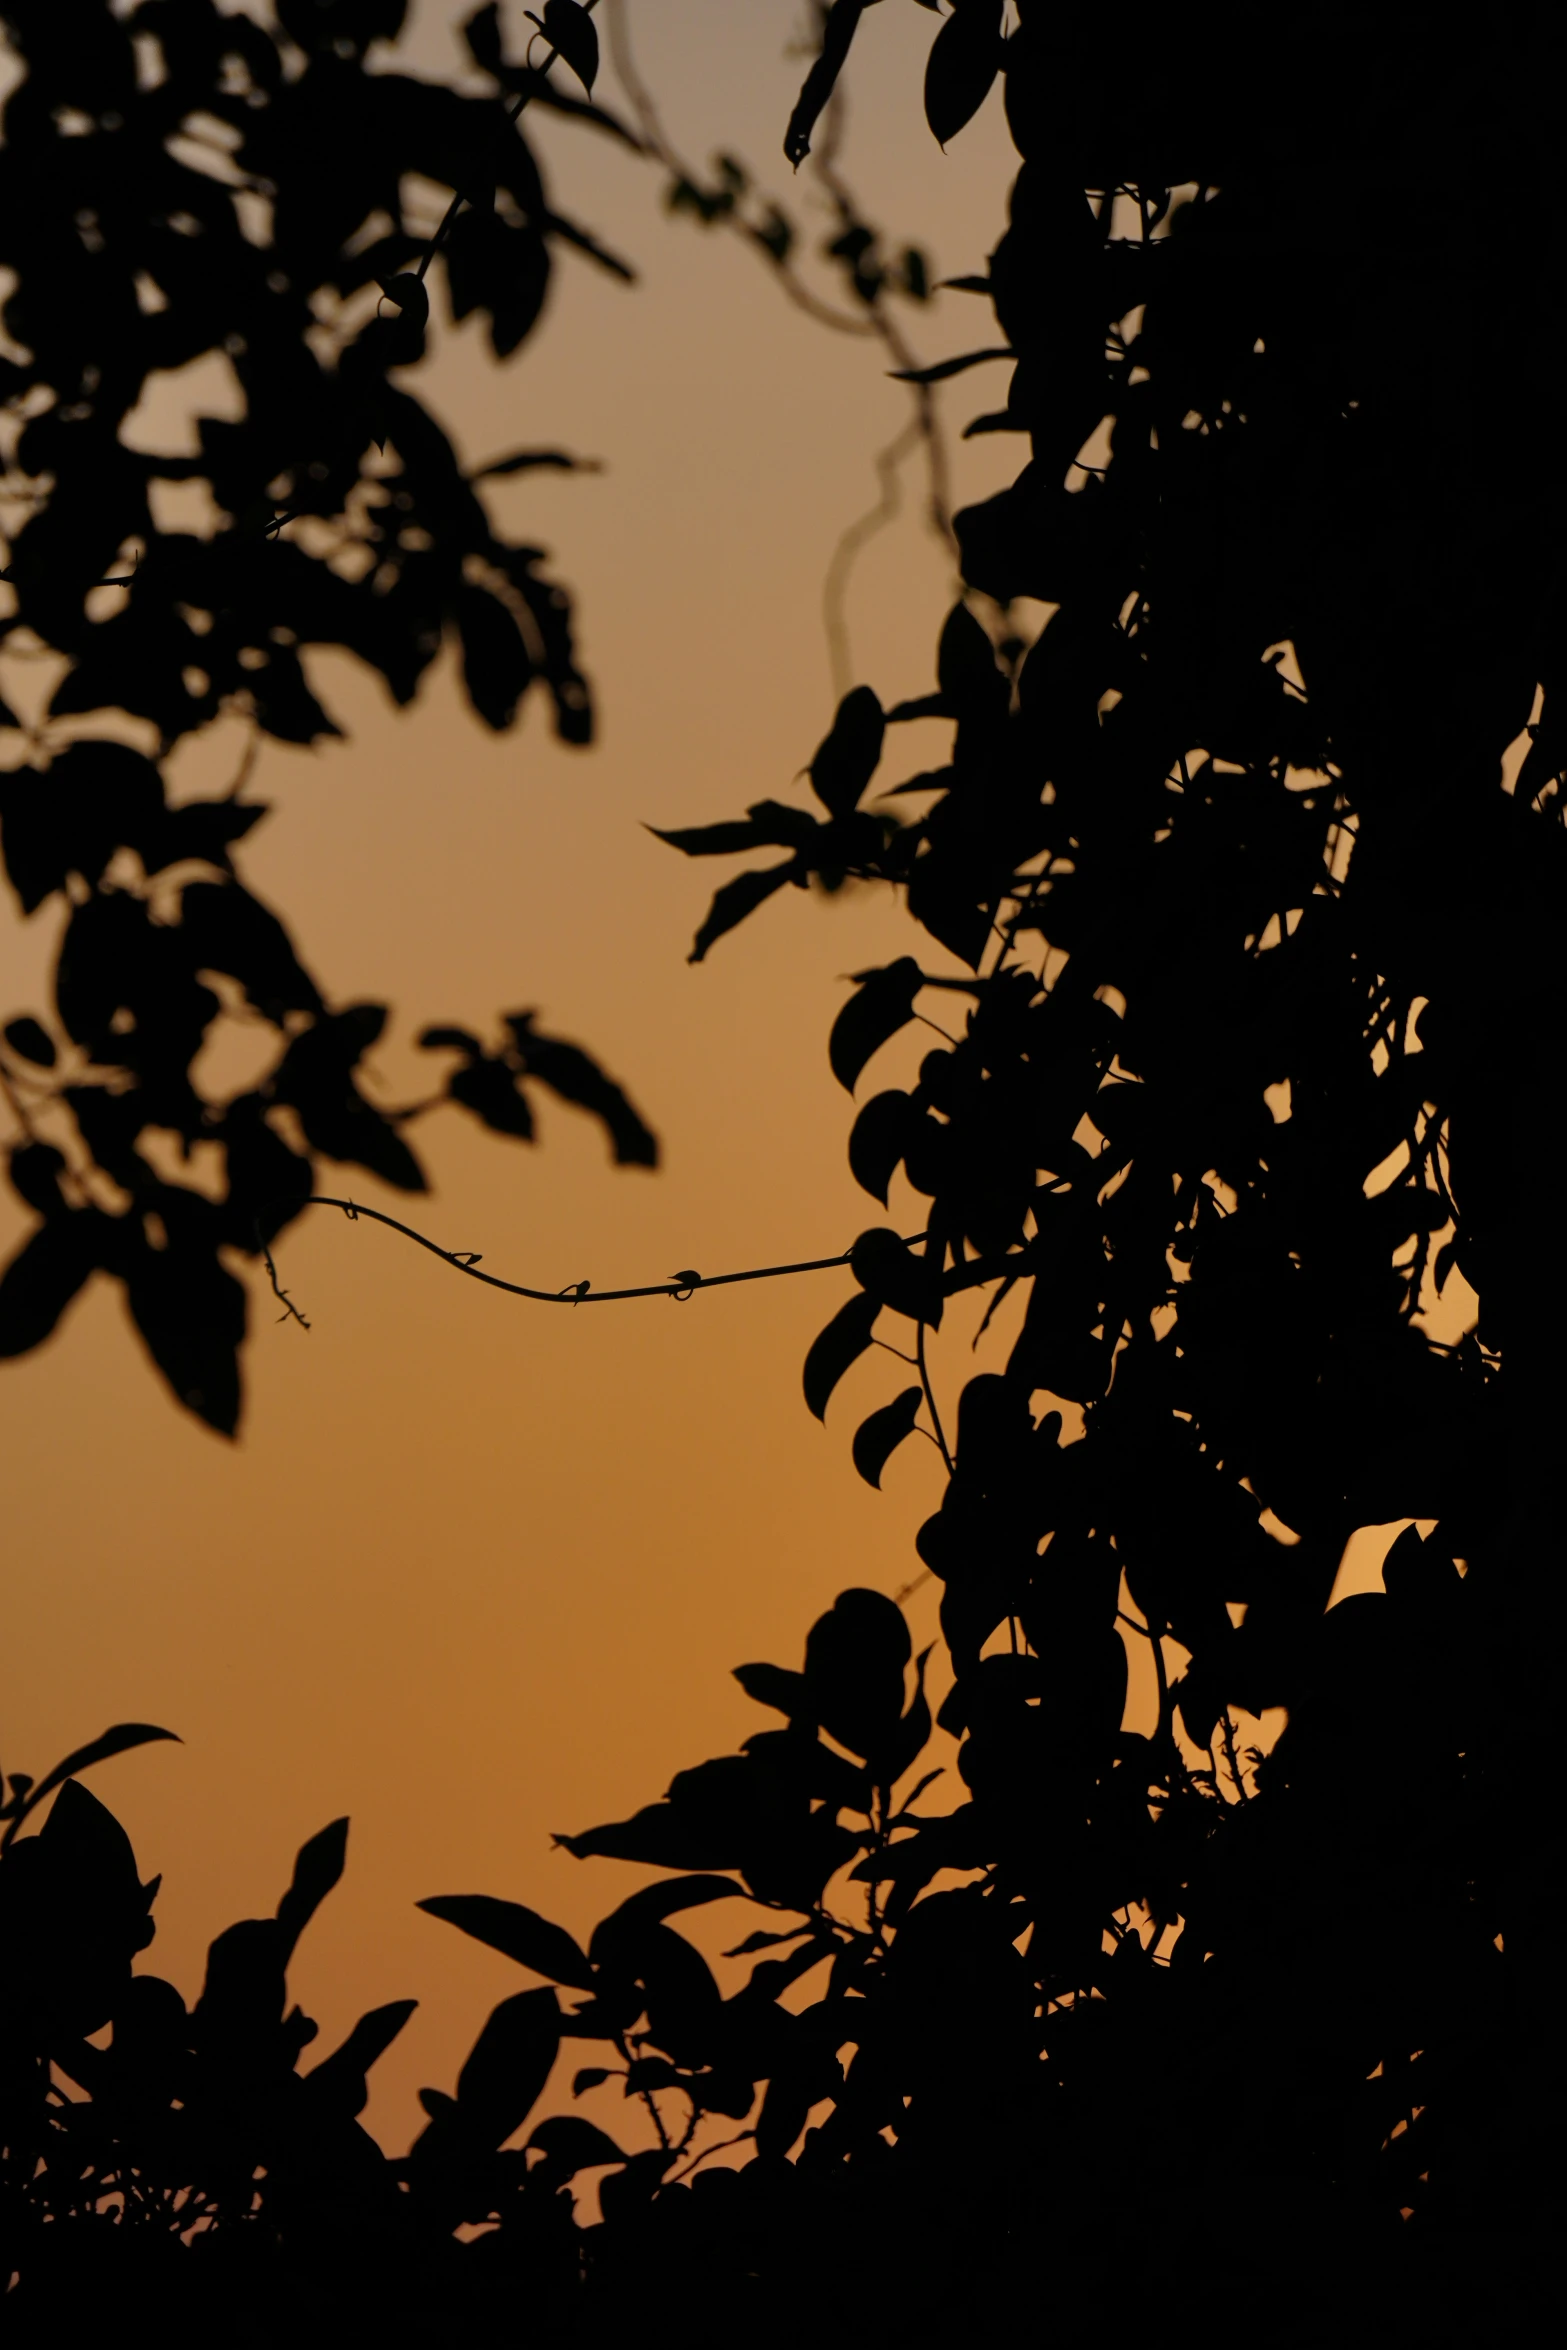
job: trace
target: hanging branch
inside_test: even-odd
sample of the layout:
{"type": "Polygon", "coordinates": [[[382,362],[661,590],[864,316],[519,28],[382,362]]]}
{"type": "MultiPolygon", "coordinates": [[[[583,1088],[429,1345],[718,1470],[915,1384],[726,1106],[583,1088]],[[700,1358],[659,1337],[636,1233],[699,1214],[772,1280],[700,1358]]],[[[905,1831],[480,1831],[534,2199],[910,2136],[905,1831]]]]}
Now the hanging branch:
{"type": "Polygon", "coordinates": [[[849,267],[859,308],[846,311],[819,298],[791,262],[792,228],[776,208],[762,229],[747,221],[734,199],[743,179],[704,198],[699,175],[673,144],[632,50],[625,0],[606,0],[607,47],[644,145],[672,175],[678,188],[694,201],[707,225],[722,225],[765,250],[786,298],[829,330],[881,342],[895,379],[909,383],[914,413],[892,441],[875,455],[878,500],[843,531],[830,560],[823,590],[824,619],[835,694],[842,698],[854,681],[845,610],[849,576],[864,546],[895,519],[900,509],[898,469],[916,447],[923,447],[927,480],[926,519],[947,556],[956,558],[956,541],[951,521],[950,463],[931,385],[889,305],[885,280],[878,269],[867,276],[853,256],[874,241],[837,166],[846,110],[837,75],[860,12],[858,0],[845,0],[822,24],[834,60],[811,113],[811,123],[825,109],[825,134],[820,151],[811,152],[808,138],[793,159],[797,167],[807,154],[838,219],[841,239],[830,250],[849,267]]]}

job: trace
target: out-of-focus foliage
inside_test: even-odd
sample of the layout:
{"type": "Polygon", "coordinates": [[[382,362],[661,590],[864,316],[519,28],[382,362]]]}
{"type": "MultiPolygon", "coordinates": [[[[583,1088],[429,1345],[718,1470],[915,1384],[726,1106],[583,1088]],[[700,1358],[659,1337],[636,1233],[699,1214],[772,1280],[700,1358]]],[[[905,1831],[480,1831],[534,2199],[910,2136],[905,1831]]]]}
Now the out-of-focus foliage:
{"type": "MultiPolygon", "coordinates": [[[[236,1426],[246,1295],[223,1253],[257,1254],[310,1196],[316,1155],[356,1164],[405,1191],[425,1182],[398,1115],[376,1107],[358,1080],[386,1007],[328,1005],[281,922],[238,879],[232,853],[265,810],[241,793],[169,805],[161,762],[180,740],[221,716],[248,720],[253,737],[307,744],[338,731],[312,689],[303,657],[313,646],[348,648],[405,704],[444,642],[456,642],[469,701],[486,725],[507,728],[536,688],[566,742],[590,740],[591,700],[572,648],[569,601],[534,548],[499,535],[485,508],[481,480],[570,457],[526,450],[468,474],[417,387],[429,316],[427,270],[450,191],[468,200],[445,223],[434,268],[453,318],[484,315],[497,357],[510,356],[537,324],[561,240],[627,273],[553,206],[514,110],[540,99],[624,140],[613,119],[504,59],[492,8],[470,22],[470,47],[498,94],[472,96],[391,70],[384,47],[401,29],[401,0],[286,0],[273,26],[209,0],[144,0],[129,9],[10,0],[2,22],[23,74],[6,103],[0,159],[0,264],[8,274],[0,378],[0,518],[7,539],[0,644],[63,658],[64,672],[0,784],[5,869],[25,915],[64,903],[54,1018],[11,1021],[0,1054],[15,1132],[10,1180],[43,1220],[0,1279],[0,1354],[36,1346],[94,1272],[119,1280],[148,1349],[180,1401],[225,1432],[236,1426]],[[224,1017],[274,1031],[275,1059],[260,1080],[226,1099],[203,1080],[199,1059],[224,1017]],[[227,412],[198,417],[196,454],[155,452],[186,385],[227,412]]],[[[449,1094],[499,1133],[529,1135],[523,1071],[550,1083],[541,1036],[496,1058],[468,1050],[449,1094]]],[[[636,1142],[610,1119],[616,1157],[651,1163],[651,1137],[636,1142]]]]}

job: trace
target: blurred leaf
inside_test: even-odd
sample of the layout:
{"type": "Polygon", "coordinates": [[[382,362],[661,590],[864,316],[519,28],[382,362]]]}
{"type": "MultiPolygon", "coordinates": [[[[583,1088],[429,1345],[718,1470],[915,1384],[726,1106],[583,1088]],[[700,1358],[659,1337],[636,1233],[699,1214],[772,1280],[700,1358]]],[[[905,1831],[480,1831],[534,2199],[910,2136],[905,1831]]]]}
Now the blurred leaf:
{"type": "Polygon", "coordinates": [[[219,1262],[215,1247],[195,1238],[155,1248],[137,1232],[121,1252],[115,1269],[122,1272],[132,1319],[178,1401],[221,1434],[233,1436],[238,1422],[241,1396],[238,1351],[245,1334],[248,1298],[243,1285],[219,1262]]]}
{"type": "Polygon", "coordinates": [[[762,1950],[795,1941],[814,1930],[808,1922],[797,1927],[772,1931],[756,1930],[723,1955],[733,1958],[753,1955],[762,1950]]]}
{"type": "Polygon", "coordinates": [[[272,1081],[277,1099],[295,1106],[310,1146],[337,1160],[362,1165],[396,1188],[418,1193],[427,1187],[419,1163],[394,1126],[362,1095],[352,1073],[363,1053],[375,1040],[384,1021],[384,1006],[358,1005],[318,1019],[314,1025],[294,1037],[272,1081]]]}
{"type": "MultiPolygon", "coordinates": [[[[533,1116],[512,1070],[502,1060],[481,1056],[454,1071],[447,1081],[448,1097],[476,1114],[489,1129],[526,1141],[533,1140],[533,1116]]],[[[447,1041],[453,1032],[436,1032],[447,1041]]]]}
{"type": "Polygon", "coordinates": [[[503,731],[510,726],[533,675],[532,662],[515,617],[497,597],[482,589],[465,585],[458,589],[455,600],[455,618],[461,640],[464,683],[473,708],[492,730],[503,731]]]}
{"type": "Polygon", "coordinates": [[[797,860],[792,859],[782,865],[742,875],[716,890],[707,914],[696,935],[688,961],[695,964],[702,961],[713,944],[743,921],[787,882],[801,877],[797,860]]]}
{"type": "Polygon", "coordinates": [[[526,2143],[544,2153],[552,2176],[563,2179],[572,2177],[582,2170],[609,2164],[622,2164],[628,2159],[624,2151],[600,2128],[578,2115],[552,2115],[537,2125],[526,2143]]]}
{"type": "Polygon", "coordinates": [[[451,1025],[435,1025],[425,1028],[416,1040],[420,1048],[425,1050],[454,1049],[472,1058],[480,1058],[483,1049],[479,1041],[471,1032],[451,1025]]]}
{"type": "Polygon", "coordinates": [[[429,298],[425,282],[414,272],[400,273],[380,281],[383,296],[392,302],[402,315],[418,325],[425,326],[429,317],[429,298]]]}
{"type": "Polygon", "coordinates": [[[4,1028],[5,1042],[21,1057],[38,1066],[49,1068],[55,1066],[57,1056],[55,1044],[39,1021],[30,1016],[21,1016],[10,1021],[4,1028]]]}
{"type": "Polygon", "coordinates": [[[534,1029],[531,1011],[506,1015],[523,1074],[544,1084],[560,1098],[594,1115],[605,1128],[616,1164],[655,1167],[658,1162],[658,1142],[619,1086],[608,1078],[589,1055],[573,1044],[543,1035],[534,1029]]]}
{"type": "Polygon", "coordinates": [[[1018,354],[1008,346],[993,346],[975,350],[918,368],[890,371],[893,380],[919,385],[933,385],[950,379],[980,364],[998,360],[1016,360],[1018,354]]]}
{"type": "Polygon", "coordinates": [[[93,1210],[55,1214],[23,1243],[0,1276],[0,1359],[26,1353],[50,1336],[61,1316],[100,1261],[102,1219],[93,1210]]]}
{"type": "Polygon", "coordinates": [[[854,687],[840,702],[831,728],[810,762],[809,774],[813,790],[832,817],[845,818],[853,812],[872,779],[882,756],[885,722],[880,701],[871,688],[854,687]]]}
{"type": "Polygon", "coordinates": [[[11,1184],[17,1195],[43,1217],[58,1217],[66,1205],[60,1182],[68,1166],[63,1154],[49,1145],[39,1142],[24,1142],[12,1146],[8,1154],[8,1171],[11,1184]]]}
{"type": "Polygon", "coordinates": [[[565,451],[552,448],[538,448],[518,451],[487,463],[474,471],[469,478],[473,480],[511,476],[538,470],[596,472],[602,470],[597,460],[580,458],[565,451]]]}

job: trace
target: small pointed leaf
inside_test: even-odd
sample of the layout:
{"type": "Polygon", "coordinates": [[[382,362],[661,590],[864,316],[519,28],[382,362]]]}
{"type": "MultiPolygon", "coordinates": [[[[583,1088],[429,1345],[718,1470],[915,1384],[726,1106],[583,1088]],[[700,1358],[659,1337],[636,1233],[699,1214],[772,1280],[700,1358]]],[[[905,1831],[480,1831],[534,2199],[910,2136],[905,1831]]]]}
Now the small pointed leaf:
{"type": "Polygon", "coordinates": [[[862,1423],[854,1439],[852,1450],[855,1469],[867,1483],[879,1489],[881,1475],[892,1453],[913,1431],[922,1396],[922,1388],[913,1386],[901,1393],[893,1402],[873,1413],[862,1423]]]}

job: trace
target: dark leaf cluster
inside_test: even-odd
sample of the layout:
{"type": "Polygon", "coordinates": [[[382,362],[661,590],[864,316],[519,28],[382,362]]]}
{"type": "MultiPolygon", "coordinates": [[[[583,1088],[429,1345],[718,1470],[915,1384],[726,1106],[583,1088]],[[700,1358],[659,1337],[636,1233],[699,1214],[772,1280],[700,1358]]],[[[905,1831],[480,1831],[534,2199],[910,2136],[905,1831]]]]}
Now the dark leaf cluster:
{"type": "MultiPolygon", "coordinates": [[[[58,655],[65,671],[34,725],[0,712],[24,758],[0,777],[4,869],[24,915],[52,906],[63,918],[52,1020],[27,1012],[5,1026],[0,1071],[16,1126],[10,1182],[41,1221],[0,1276],[0,1356],[36,1347],[96,1272],[117,1280],[151,1355],[181,1403],[227,1434],[238,1422],[246,1292],[228,1258],[262,1253],[311,1195],[317,1156],[359,1167],[404,1192],[425,1186],[403,1112],[383,1109],[361,1080],[386,1007],[328,1004],[280,919],[242,883],[233,852],[266,810],[241,794],[171,803],[161,762],[181,739],[222,716],[248,723],[252,739],[308,744],[338,731],[309,683],[312,648],[349,649],[405,704],[444,642],[455,644],[473,710],[502,730],[537,685],[564,740],[585,744],[593,723],[564,590],[486,512],[482,481],[575,462],[564,451],[523,450],[468,473],[411,374],[426,347],[432,259],[453,319],[484,315],[497,356],[513,353],[537,323],[562,239],[621,268],[553,207],[513,107],[394,71],[368,53],[400,31],[400,0],[293,0],[273,27],[207,0],[66,9],[17,0],[2,13],[20,75],[5,104],[0,186],[7,356],[0,360],[0,518],[6,544],[0,647],[58,655]],[[156,454],[159,414],[194,365],[228,370],[232,412],[195,419],[196,454],[156,454]],[[226,1097],[205,1081],[203,1054],[225,1018],[270,1033],[272,1057],[258,1081],[226,1097]],[[452,191],[445,222],[426,217],[427,187],[452,191]]],[[[654,1140],[624,1096],[579,1049],[534,1035],[523,1016],[500,1062],[472,1047],[443,1094],[505,1133],[529,1134],[524,1071],[602,1120],[620,1163],[652,1164],[654,1140]]],[[[470,49],[497,84],[615,131],[608,117],[505,65],[492,8],[469,22],[470,49]]],[[[551,38],[589,83],[591,17],[551,0],[551,38]]]]}

